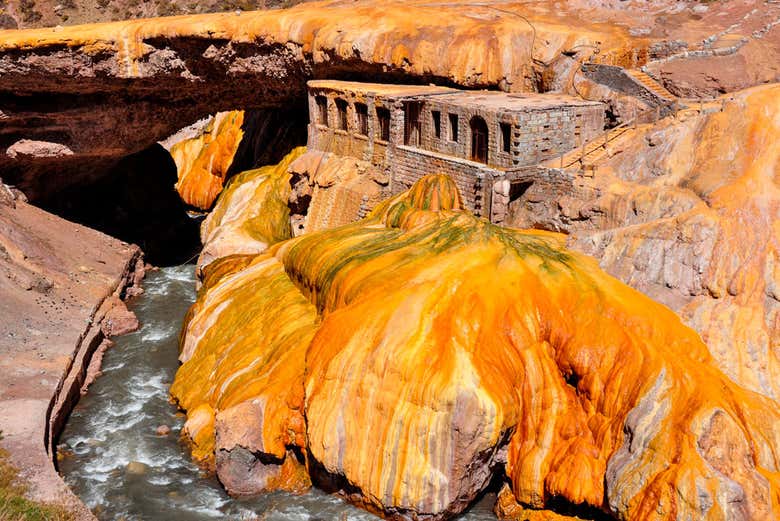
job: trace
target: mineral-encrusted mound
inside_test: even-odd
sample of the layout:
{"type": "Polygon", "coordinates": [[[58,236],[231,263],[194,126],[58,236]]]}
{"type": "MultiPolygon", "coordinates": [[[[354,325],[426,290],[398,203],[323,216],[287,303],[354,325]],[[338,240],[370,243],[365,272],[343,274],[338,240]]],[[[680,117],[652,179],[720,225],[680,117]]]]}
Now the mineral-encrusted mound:
{"type": "Polygon", "coordinates": [[[181,366],[171,392],[189,414],[185,430],[193,439],[196,457],[216,463],[217,474],[233,494],[306,487],[310,479],[368,509],[401,519],[443,519],[463,510],[497,473],[509,484],[502,494],[500,513],[511,516],[512,505],[543,509],[551,500],[590,505],[622,519],[772,519],[780,508],[780,413],[772,401],[738,386],[717,369],[701,338],[670,311],[601,271],[593,259],[565,250],[563,235],[496,227],[460,209],[459,196],[449,177],[425,176],[411,190],[385,202],[358,223],[281,242],[260,255],[230,255],[211,264],[182,336],[181,366]]]}
{"type": "Polygon", "coordinates": [[[288,170],[291,163],[305,152],[305,147],[296,147],[280,163],[242,172],[231,179],[212,211],[201,226],[201,240],[204,246],[198,261],[200,270],[212,261],[230,254],[254,254],[263,252],[272,244],[291,238],[290,222],[290,210],[288,203],[291,176],[288,170]]]}

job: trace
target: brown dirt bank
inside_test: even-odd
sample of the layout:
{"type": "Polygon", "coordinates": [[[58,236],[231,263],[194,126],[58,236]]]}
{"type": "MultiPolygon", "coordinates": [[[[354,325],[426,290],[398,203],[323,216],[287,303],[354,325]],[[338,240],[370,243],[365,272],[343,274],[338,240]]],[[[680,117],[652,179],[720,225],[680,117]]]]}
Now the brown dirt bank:
{"type": "Polygon", "coordinates": [[[144,274],[140,249],[89,229],[69,222],[27,204],[22,196],[0,183],[0,376],[0,429],[4,433],[0,445],[10,453],[10,462],[20,470],[19,477],[29,485],[28,494],[32,500],[62,504],[74,512],[78,519],[93,519],[92,514],[73,494],[58,475],[53,462],[53,444],[68,414],[78,399],[94,352],[108,345],[107,335],[127,326],[129,317],[119,297],[138,292],[136,285],[144,274]]]}

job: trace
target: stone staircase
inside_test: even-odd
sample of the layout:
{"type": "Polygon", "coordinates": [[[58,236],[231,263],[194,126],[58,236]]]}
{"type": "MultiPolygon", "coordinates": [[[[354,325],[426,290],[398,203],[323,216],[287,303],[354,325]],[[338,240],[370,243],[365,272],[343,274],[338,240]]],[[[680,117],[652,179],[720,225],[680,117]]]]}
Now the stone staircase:
{"type": "MultiPolygon", "coordinates": [[[[673,117],[680,122],[697,115],[724,111],[725,98],[686,100],[678,99],[658,84],[656,95],[660,98],[662,95],[671,97],[665,107],[657,106],[640,113],[630,120],[618,126],[603,132],[598,136],[585,144],[550,160],[544,162],[540,165],[547,168],[564,169],[576,167],[586,171],[592,171],[594,166],[603,159],[610,157],[617,150],[620,143],[635,137],[640,130],[654,124],[663,117],[673,117]],[[664,115],[662,108],[669,109],[664,115]]],[[[646,88],[652,87],[652,78],[646,76],[649,80],[641,78],[649,83],[646,88]]]]}
{"type": "Polygon", "coordinates": [[[666,103],[671,103],[677,100],[675,95],[670,92],[658,82],[648,74],[640,70],[634,69],[627,69],[626,73],[633,79],[666,103]]]}
{"type": "Polygon", "coordinates": [[[543,166],[550,168],[556,168],[565,169],[586,164],[593,164],[599,161],[609,154],[611,148],[619,142],[626,140],[636,133],[635,127],[621,125],[604,132],[597,138],[587,143],[583,146],[572,150],[565,154],[554,159],[546,161],[543,166]]]}
{"type": "Polygon", "coordinates": [[[644,71],[635,69],[631,70],[612,65],[587,63],[582,65],[581,69],[584,75],[592,81],[606,86],[615,91],[623,93],[641,100],[648,106],[660,108],[664,116],[674,111],[677,98],[644,71]]]}

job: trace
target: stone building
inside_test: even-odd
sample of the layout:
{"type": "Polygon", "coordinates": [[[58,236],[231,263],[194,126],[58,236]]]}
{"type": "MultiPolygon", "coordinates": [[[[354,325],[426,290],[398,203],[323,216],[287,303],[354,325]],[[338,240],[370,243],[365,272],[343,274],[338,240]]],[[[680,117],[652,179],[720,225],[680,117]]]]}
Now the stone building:
{"type": "Polygon", "coordinates": [[[557,94],[512,94],[494,91],[464,91],[444,87],[379,84],[324,80],[308,82],[310,119],[308,130],[308,148],[363,160],[386,172],[390,180],[390,192],[394,194],[406,189],[422,176],[429,173],[447,173],[457,183],[467,207],[477,215],[498,221],[511,199],[520,197],[531,182],[528,171],[543,161],[557,157],[596,137],[605,127],[605,104],[557,94]]]}

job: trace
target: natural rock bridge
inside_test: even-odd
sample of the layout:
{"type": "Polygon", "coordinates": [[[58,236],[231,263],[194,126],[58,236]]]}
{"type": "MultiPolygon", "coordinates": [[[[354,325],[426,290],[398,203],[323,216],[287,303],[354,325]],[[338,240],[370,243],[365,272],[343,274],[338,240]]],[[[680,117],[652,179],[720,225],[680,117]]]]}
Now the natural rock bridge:
{"type": "Polygon", "coordinates": [[[528,6],[507,4],[500,9],[474,3],[358,5],[349,2],[349,16],[345,16],[344,2],[304,4],[289,10],[186,16],[49,29],[0,32],[0,169],[5,179],[20,186],[34,200],[87,177],[99,175],[122,157],[141,150],[210,113],[235,108],[256,109],[274,116],[278,121],[305,116],[305,80],[324,77],[436,83],[517,91],[539,90],[540,70],[561,56],[600,49],[598,61],[623,65],[639,64],[649,41],[630,37],[623,29],[585,23],[561,25],[556,13],[534,13],[532,24],[522,16],[528,6]]]}

